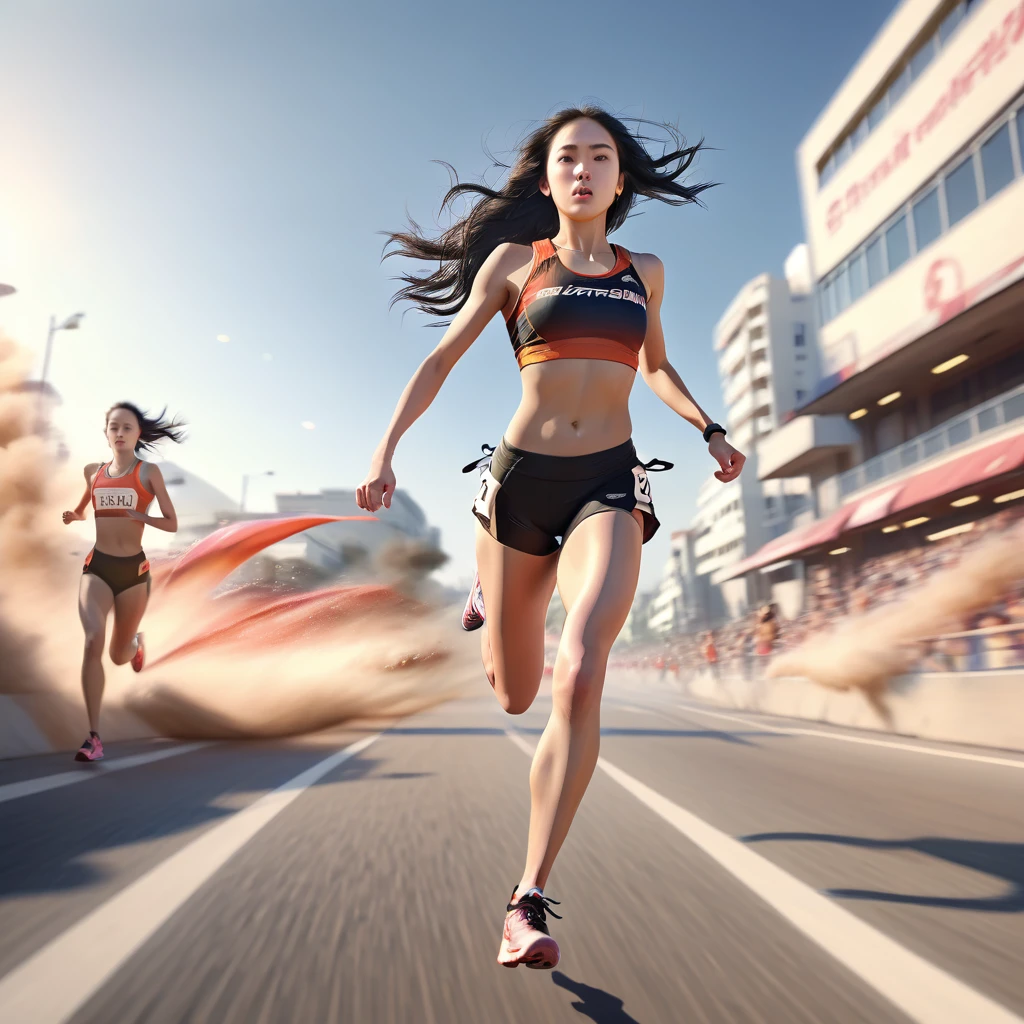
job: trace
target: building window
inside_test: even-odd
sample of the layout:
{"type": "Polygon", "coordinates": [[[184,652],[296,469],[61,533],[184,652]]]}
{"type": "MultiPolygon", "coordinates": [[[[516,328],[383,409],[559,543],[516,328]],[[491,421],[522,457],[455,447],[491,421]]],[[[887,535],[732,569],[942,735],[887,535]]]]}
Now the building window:
{"type": "Polygon", "coordinates": [[[916,53],[912,55],[910,62],[910,71],[912,80],[916,80],[924,71],[928,67],[935,55],[936,51],[934,37],[931,37],[916,53]]]}
{"type": "Polygon", "coordinates": [[[1024,106],[1016,113],[1016,129],[1018,149],[1018,154],[1021,166],[1024,167],[1024,106]]]}
{"type": "Polygon", "coordinates": [[[860,251],[850,260],[849,269],[849,284],[852,303],[857,301],[865,292],[867,287],[865,257],[864,252],[860,251]]]}
{"type": "Polygon", "coordinates": [[[906,216],[901,216],[885,233],[888,268],[889,273],[892,273],[906,262],[910,256],[910,246],[906,220],[906,216]]]}
{"type": "Polygon", "coordinates": [[[805,396],[805,391],[801,389],[796,389],[796,399],[798,403],[803,400],[805,396]]]}
{"type": "Polygon", "coordinates": [[[882,242],[880,236],[867,246],[866,256],[868,275],[868,286],[872,287],[882,280],[885,275],[882,250],[882,242]]]}
{"type": "Polygon", "coordinates": [[[980,5],[981,0],[963,0],[951,7],[935,31],[914,49],[905,50],[897,64],[900,69],[884,89],[879,88],[876,100],[868,113],[838,135],[830,148],[829,155],[818,170],[818,188],[825,187],[837,171],[900,100],[913,82],[925,72],[937,54],[952,39],[961,23],[980,5]]]}
{"type": "Polygon", "coordinates": [[[805,331],[805,323],[796,323],[794,326],[794,345],[797,347],[805,347],[806,342],[805,331]]]}
{"type": "Polygon", "coordinates": [[[984,193],[986,200],[995,195],[1013,180],[1014,176],[1013,158],[1010,140],[1010,126],[1008,122],[981,146],[981,157],[984,185],[984,193]]]}
{"type": "Polygon", "coordinates": [[[952,227],[976,208],[978,204],[978,191],[975,176],[973,154],[969,154],[945,179],[945,189],[948,219],[948,224],[952,227]]]}
{"type": "Polygon", "coordinates": [[[924,196],[913,204],[913,217],[916,246],[918,252],[940,236],[942,230],[938,186],[936,185],[924,196]]]}
{"type": "Polygon", "coordinates": [[[807,358],[805,353],[797,353],[795,357],[797,361],[803,361],[807,358]]]}
{"type": "Polygon", "coordinates": [[[946,16],[940,24],[938,35],[940,45],[945,45],[959,26],[964,14],[964,8],[958,3],[946,16]]]}

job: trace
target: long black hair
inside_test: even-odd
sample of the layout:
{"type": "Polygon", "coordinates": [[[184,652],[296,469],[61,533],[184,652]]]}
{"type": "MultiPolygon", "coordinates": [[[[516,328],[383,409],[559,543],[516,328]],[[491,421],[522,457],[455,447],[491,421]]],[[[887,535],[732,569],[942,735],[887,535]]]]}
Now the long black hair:
{"type": "Polygon", "coordinates": [[[178,419],[166,420],[166,406],[156,417],[151,417],[132,402],[122,401],[110,406],[105,415],[105,428],[111,413],[117,409],[126,409],[135,415],[140,428],[140,437],[135,446],[135,453],[152,450],[155,443],[165,439],[180,443],[185,439],[184,422],[178,419]]]}
{"type": "Polygon", "coordinates": [[[454,169],[447,165],[457,183],[444,196],[442,211],[462,195],[480,196],[467,214],[454,223],[437,238],[427,238],[414,222],[405,232],[386,232],[385,257],[399,255],[440,264],[434,272],[420,276],[410,273],[398,276],[406,284],[393,296],[392,305],[401,300],[411,301],[421,311],[446,318],[454,316],[467,301],[475,276],[490,253],[502,242],[529,244],[556,234],[560,223],[554,200],[540,191],[550,145],[561,128],[577,119],[591,119],[606,129],[614,140],[625,185],[607,212],[606,229],[609,234],[622,225],[637,202],[654,198],[672,205],[700,204],[700,194],[714,183],[687,185],[679,181],[703,146],[703,140],[690,147],[674,125],[629,118],[638,126],[653,124],[669,136],[668,152],[659,158],[651,156],[643,144],[655,140],[628,130],[622,120],[595,105],[561,109],[522,142],[502,188],[495,190],[481,184],[459,182],[454,169]]]}

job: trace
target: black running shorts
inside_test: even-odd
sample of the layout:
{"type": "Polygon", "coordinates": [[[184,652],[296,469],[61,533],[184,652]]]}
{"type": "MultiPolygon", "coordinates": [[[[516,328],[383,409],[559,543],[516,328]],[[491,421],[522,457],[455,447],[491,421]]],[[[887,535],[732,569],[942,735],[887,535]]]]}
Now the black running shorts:
{"type": "Polygon", "coordinates": [[[109,586],[115,596],[137,585],[146,583],[148,595],[151,581],[149,562],[144,552],[128,556],[112,556],[94,548],[88,553],[83,568],[83,573],[97,576],[109,586]]]}
{"type": "Polygon", "coordinates": [[[640,461],[631,440],[607,450],[580,456],[553,456],[518,450],[502,440],[487,462],[486,458],[464,468],[465,473],[481,467],[481,483],[471,510],[481,524],[500,544],[540,557],[556,552],[575,527],[586,518],[601,511],[614,509],[629,512],[639,508],[643,519],[643,543],[651,539],[660,525],[654,513],[648,472],[670,469],[672,465],[656,459],[646,464],[640,461]]]}

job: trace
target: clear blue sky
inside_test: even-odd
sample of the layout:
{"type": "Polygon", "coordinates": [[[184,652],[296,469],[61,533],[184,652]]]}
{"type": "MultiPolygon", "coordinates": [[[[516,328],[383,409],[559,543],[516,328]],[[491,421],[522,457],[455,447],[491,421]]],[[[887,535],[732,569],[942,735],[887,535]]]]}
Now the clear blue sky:
{"type": "MultiPolygon", "coordinates": [[[[467,179],[487,171],[484,144],[501,156],[539,119],[567,104],[593,99],[616,113],[677,121],[686,136],[712,144],[696,173],[723,184],[706,194],[707,210],[648,205],[614,237],[630,248],[658,253],[667,265],[667,295],[663,311],[670,357],[704,406],[722,410],[710,339],[713,325],[742,283],[764,270],[781,275],[783,259],[803,235],[794,166],[795,146],[894,6],[891,0],[835,5],[815,2],[620,3],[362,3],[236,0],[38,0],[6,7],[0,42],[0,89],[6,111],[0,137],[0,277],[20,290],[0,303],[0,327],[41,353],[49,314],[88,313],[82,331],[59,335],[50,378],[63,393],[76,458],[102,457],[102,409],[120,397],[181,412],[192,424],[189,443],[167,455],[237,497],[242,473],[273,468],[276,478],[251,484],[251,507],[273,509],[273,487],[290,491],[357,485],[408,376],[440,336],[419,313],[387,309],[397,263],[380,264],[381,229],[401,227],[407,212],[423,225],[433,224],[448,178],[435,159],[448,160],[467,179]]],[[[518,375],[503,326],[494,322],[457,367],[435,405],[402,442],[395,465],[399,483],[423,505],[453,559],[442,578],[457,581],[472,571],[472,480],[458,472],[484,441],[497,442],[519,399],[518,375]]],[[[672,531],[692,520],[696,488],[713,467],[699,436],[658,402],[638,379],[632,407],[638,451],[676,462],[676,471],[653,478],[663,532],[646,549],[641,585],[657,582],[672,531]]]]}

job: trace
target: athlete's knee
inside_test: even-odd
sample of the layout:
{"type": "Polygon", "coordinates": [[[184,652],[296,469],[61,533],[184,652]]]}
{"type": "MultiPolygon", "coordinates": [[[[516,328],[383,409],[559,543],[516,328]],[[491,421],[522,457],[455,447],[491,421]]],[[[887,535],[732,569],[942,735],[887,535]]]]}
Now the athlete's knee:
{"type": "Polygon", "coordinates": [[[552,696],[555,705],[572,718],[588,714],[600,703],[604,679],[604,658],[597,652],[588,652],[571,659],[565,658],[556,663],[553,677],[552,696]]]}
{"type": "Polygon", "coordinates": [[[96,631],[86,631],[84,642],[84,652],[86,659],[93,660],[98,660],[102,658],[104,643],[104,636],[102,632],[96,631]]]}
{"type": "Polygon", "coordinates": [[[115,649],[112,644],[109,652],[109,656],[112,663],[119,666],[126,664],[130,661],[133,653],[130,649],[128,651],[115,649]]]}

